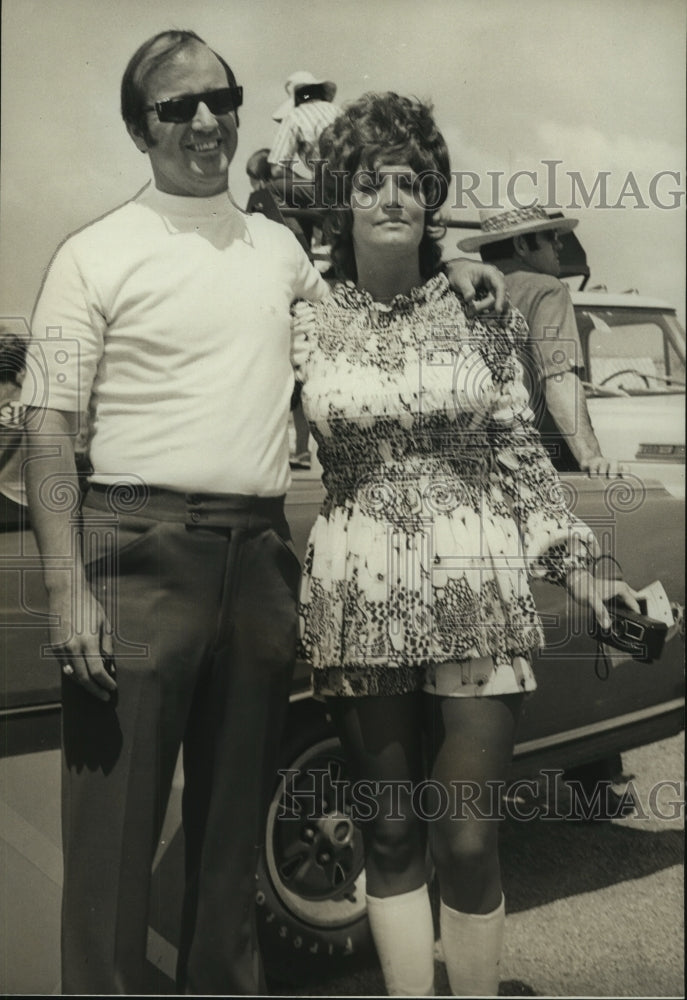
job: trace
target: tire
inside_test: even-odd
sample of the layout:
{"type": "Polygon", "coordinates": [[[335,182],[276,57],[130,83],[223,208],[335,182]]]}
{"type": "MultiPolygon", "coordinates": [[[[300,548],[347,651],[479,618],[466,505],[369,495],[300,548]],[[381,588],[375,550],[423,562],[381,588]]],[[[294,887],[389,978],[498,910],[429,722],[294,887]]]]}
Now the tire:
{"type": "Polygon", "coordinates": [[[579,780],[588,790],[593,790],[594,786],[602,781],[611,782],[621,777],[623,771],[621,755],[618,753],[567,769],[564,774],[565,780],[579,780]]]}
{"type": "Polygon", "coordinates": [[[628,783],[633,776],[623,775],[622,756],[618,753],[566,770],[563,776],[564,780],[570,787],[578,790],[578,797],[573,798],[574,806],[571,818],[584,820],[609,821],[634,815],[637,804],[633,791],[628,783]]]}
{"type": "Polygon", "coordinates": [[[351,820],[342,792],[334,783],[345,778],[344,754],[340,744],[323,717],[310,718],[308,727],[286,745],[282,756],[281,775],[270,804],[264,845],[258,864],[256,902],[258,927],[265,972],[273,980],[291,985],[304,985],[316,979],[350,972],[363,965],[374,952],[366,914],[364,857],[361,833],[351,820]]]}

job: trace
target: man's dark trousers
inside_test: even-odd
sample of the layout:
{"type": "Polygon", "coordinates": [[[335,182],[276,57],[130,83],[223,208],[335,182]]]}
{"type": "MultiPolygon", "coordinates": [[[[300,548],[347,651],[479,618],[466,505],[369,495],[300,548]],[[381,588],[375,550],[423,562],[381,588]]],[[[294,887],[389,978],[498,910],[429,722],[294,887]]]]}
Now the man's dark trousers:
{"type": "Polygon", "coordinates": [[[114,626],[117,693],[111,703],[102,704],[69,680],[63,682],[63,817],[64,875],[62,947],[64,993],[100,994],[141,992],[145,958],[151,870],[181,742],[184,747],[183,821],[186,850],[186,880],[177,974],[178,991],[199,994],[252,994],[263,989],[254,925],[255,861],[263,833],[267,801],[275,779],[278,746],[287,707],[296,638],[296,599],[300,568],[290,544],[281,499],[187,496],[160,491],[92,489],[84,504],[83,533],[84,555],[94,592],[114,626]]]}

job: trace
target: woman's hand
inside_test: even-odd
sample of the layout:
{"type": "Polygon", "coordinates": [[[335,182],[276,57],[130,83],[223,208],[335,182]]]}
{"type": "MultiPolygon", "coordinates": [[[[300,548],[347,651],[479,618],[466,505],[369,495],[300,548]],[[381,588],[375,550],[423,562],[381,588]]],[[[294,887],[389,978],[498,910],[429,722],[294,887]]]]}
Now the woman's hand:
{"type": "Polygon", "coordinates": [[[611,625],[611,617],[604,603],[614,597],[618,597],[633,611],[641,613],[635,591],[623,580],[613,579],[595,578],[587,570],[581,569],[570,570],[566,581],[568,591],[576,602],[582,606],[587,606],[592,610],[600,626],[605,630],[609,629],[611,625]]]}
{"type": "Polygon", "coordinates": [[[493,312],[499,315],[503,314],[507,307],[505,280],[502,273],[495,266],[463,258],[458,258],[445,263],[448,279],[452,289],[461,295],[474,314],[493,312]],[[484,297],[477,298],[478,291],[484,292],[485,288],[488,294],[484,297]]]}

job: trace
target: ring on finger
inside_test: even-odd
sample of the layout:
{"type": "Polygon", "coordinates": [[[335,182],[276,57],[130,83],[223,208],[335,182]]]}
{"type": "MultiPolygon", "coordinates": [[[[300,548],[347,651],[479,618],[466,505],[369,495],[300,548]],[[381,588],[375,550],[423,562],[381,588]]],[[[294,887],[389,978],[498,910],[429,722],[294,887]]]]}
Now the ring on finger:
{"type": "Polygon", "coordinates": [[[65,664],[62,669],[65,676],[70,676],[74,674],[74,667],[70,664],[65,664]]]}

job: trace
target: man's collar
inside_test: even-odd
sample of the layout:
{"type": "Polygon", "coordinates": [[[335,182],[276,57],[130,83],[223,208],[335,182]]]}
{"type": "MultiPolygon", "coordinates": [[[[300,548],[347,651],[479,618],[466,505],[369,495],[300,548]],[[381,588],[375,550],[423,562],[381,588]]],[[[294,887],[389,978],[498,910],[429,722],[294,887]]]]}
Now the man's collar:
{"type": "Polygon", "coordinates": [[[533,274],[542,274],[542,272],[528,264],[519,257],[508,257],[488,262],[502,271],[503,274],[509,274],[517,272],[525,272],[533,274]]]}
{"type": "Polygon", "coordinates": [[[160,190],[152,182],[142,192],[139,200],[160,212],[178,217],[190,218],[236,215],[242,212],[232,200],[228,190],[215,195],[205,197],[172,195],[160,190]]]}

